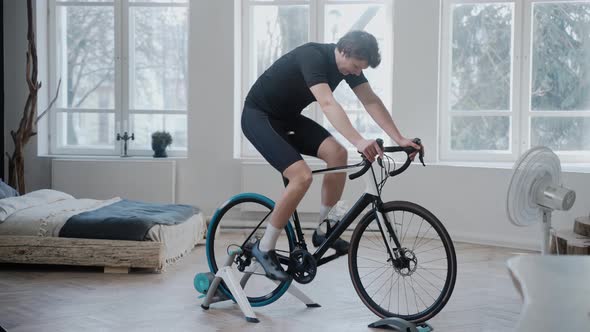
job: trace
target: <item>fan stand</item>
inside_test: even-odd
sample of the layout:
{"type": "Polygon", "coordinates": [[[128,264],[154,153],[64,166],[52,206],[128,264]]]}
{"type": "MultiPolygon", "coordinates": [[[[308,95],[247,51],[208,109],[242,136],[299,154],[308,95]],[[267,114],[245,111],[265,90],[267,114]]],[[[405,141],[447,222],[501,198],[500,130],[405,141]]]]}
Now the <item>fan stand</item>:
{"type": "Polygon", "coordinates": [[[550,209],[543,207],[542,210],[543,215],[542,230],[542,254],[544,255],[548,254],[549,250],[550,237],[551,231],[551,209],[550,209]]]}

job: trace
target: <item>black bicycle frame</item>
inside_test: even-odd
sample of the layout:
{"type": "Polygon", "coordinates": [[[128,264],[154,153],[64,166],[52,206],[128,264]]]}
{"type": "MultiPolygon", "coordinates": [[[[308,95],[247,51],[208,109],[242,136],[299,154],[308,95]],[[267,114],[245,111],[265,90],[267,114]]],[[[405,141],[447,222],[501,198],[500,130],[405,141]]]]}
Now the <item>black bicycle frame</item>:
{"type": "MultiPolygon", "coordinates": [[[[337,240],[363,211],[368,206],[371,204],[374,206],[373,213],[380,212],[385,219],[384,223],[398,250],[402,247],[393,228],[387,219],[387,217],[383,212],[383,203],[380,196],[372,195],[368,193],[364,193],[355,203],[351,208],[334,227],[326,239],[316,250],[313,254],[318,266],[325,264],[334,259],[340,257],[340,255],[334,254],[330,256],[323,257],[332,244],[337,240]]],[[[296,209],[292,217],[296,233],[296,243],[302,249],[307,250],[307,246],[305,242],[304,237],[296,209]]],[[[353,165],[349,166],[322,169],[311,172],[316,174],[339,170],[343,170],[355,167],[359,165],[353,165]]],[[[387,237],[379,222],[378,224],[380,232],[385,243],[385,247],[389,248],[387,241],[387,237]]],[[[282,263],[287,263],[289,258],[279,255],[279,258],[282,263]]],[[[377,182],[375,174],[372,168],[370,168],[375,186],[377,186],[377,182]]],[[[389,253],[392,260],[396,259],[396,255],[390,251],[389,253]]],[[[284,185],[288,186],[288,179],[283,177],[284,185]]]]}

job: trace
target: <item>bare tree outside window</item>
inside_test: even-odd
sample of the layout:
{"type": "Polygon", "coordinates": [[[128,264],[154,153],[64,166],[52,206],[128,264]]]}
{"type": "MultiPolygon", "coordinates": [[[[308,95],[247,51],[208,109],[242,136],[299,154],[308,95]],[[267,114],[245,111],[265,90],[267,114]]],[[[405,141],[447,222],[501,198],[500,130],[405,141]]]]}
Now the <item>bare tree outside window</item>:
{"type": "MultiPolygon", "coordinates": [[[[452,44],[452,68],[450,80],[450,110],[469,112],[487,111],[506,112],[511,110],[510,100],[511,94],[512,60],[513,4],[460,4],[453,7],[452,44]]],[[[456,115],[451,118],[451,150],[508,150],[510,146],[510,116],[482,116],[456,115]]]]}
{"type": "Polygon", "coordinates": [[[448,81],[448,105],[442,105],[450,121],[449,132],[450,142],[446,142],[452,151],[491,151],[508,152],[511,148],[512,123],[519,118],[523,120],[530,130],[520,133],[521,128],[516,128],[516,132],[523,136],[530,132],[530,137],[519,137],[515,139],[525,140],[529,146],[544,145],[556,151],[590,153],[590,57],[590,1],[533,1],[523,4],[531,8],[523,13],[530,13],[530,17],[522,16],[515,17],[515,2],[493,3],[481,2],[451,3],[450,45],[451,59],[448,81]],[[530,76],[524,75],[517,84],[529,87],[529,92],[513,95],[514,66],[530,69],[530,76]],[[513,44],[516,39],[516,46],[529,54],[525,57],[520,57],[513,63],[513,44]],[[525,38],[513,35],[517,26],[528,34],[525,38]],[[523,45],[530,38],[531,45],[523,45]]]}
{"type": "MultiPolygon", "coordinates": [[[[60,8],[61,25],[65,30],[65,36],[64,51],[67,55],[67,62],[63,76],[67,77],[65,93],[61,101],[63,108],[115,109],[114,80],[115,57],[114,50],[114,13],[112,7],[65,6],[60,8]]],[[[109,130],[109,115],[105,113],[78,113],[74,111],[67,112],[66,123],[66,144],[70,146],[113,143],[113,139],[109,130]]]]}
{"type": "Polygon", "coordinates": [[[533,145],[544,145],[560,151],[590,151],[590,3],[575,2],[577,3],[541,3],[533,5],[533,29],[531,103],[531,109],[536,112],[543,111],[554,113],[565,113],[577,111],[589,112],[587,117],[533,117],[531,123],[531,141],[533,145]]]}

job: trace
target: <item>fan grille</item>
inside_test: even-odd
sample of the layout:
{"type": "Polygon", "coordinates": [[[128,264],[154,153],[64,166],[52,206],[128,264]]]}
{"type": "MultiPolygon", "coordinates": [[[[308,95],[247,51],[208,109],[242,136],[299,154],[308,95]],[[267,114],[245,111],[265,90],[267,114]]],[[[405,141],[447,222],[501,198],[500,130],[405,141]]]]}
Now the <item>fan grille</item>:
{"type": "Polygon", "coordinates": [[[535,202],[537,188],[541,182],[556,185],[561,185],[561,168],[559,158],[553,151],[546,147],[536,147],[529,150],[515,163],[507,197],[507,214],[511,222],[518,226],[527,226],[542,220],[542,208],[535,202]]]}

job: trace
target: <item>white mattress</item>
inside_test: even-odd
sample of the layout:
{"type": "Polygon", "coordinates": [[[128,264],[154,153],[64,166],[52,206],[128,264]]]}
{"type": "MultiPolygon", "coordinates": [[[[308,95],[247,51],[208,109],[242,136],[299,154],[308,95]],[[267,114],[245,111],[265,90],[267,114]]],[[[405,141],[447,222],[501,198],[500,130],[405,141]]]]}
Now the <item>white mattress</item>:
{"type": "Polygon", "coordinates": [[[204,242],[205,228],[205,221],[202,213],[197,213],[184,222],[176,225],[156,225],[149,229],[146,239],[149,240],[163,243],[165,251],[166,264],[174,262],[188,253],[198,244],[204,242]]]}

